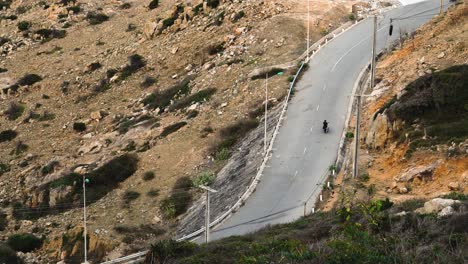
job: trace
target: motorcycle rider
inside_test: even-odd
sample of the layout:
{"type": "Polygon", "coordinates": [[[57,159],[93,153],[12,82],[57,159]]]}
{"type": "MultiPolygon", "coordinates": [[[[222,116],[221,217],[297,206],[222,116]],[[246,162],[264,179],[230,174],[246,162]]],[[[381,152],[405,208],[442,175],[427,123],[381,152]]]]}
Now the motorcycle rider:
{"type": "Polygon", "coordinates": [[[324,133],[327,133],[328,129],[328,124],[327,120],[324,120],[323,123],[323,129],[324,133]]]}

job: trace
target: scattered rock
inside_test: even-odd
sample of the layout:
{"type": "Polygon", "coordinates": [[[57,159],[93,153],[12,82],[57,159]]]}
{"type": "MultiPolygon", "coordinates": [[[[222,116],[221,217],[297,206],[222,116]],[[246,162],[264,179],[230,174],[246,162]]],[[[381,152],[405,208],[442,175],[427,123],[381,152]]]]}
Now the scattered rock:
{"type": "Polygon", "coordinates": [[[405,187],[401,187],[398,189],[398,193],[401,194],[405,194],[409,192],[409,190],[405,187]]]}
{"type": "Polygon", "coordinates": [[[448,184],[448,188],[452,191],[459,191],[461,188],[460,184],[457,182],[451,182],[448,184]]]}
{"type": "Polygon", "coordinates": [[[452,206],[448,206],[444,208],[438,213],[438,217],[443,217],[453,215],[455,212],[454,208],[452,206]]]}
{"type": "Polygon", "coordinates": [[[439,59],[441,59],[445,57],[445,53],[443,52],[442,52],[436,57],[439,59]]]}

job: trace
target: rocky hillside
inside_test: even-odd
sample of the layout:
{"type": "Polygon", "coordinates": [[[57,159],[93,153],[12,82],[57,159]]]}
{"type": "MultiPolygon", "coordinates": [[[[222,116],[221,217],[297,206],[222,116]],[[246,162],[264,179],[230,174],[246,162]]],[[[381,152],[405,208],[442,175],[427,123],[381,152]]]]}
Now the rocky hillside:
{"type": "Polygon", "coordinates": [[[364,156],[362,167],[363,175],[368,181],[367,186],[374,186],[379,195],[388,196],[401,201],[414,198],[430,198],[453,191],[466,192],[468,180],[468,89],[468,49],[466,45],[466,33],[468,29],[468,9],[465,3],[459,3],[442,16],[435,18],[416,32],[413,36],[409,36],[399,48],[382,58],[378,65],[377,74],[378,83],[366,103],[365,113],[367,121],[363,128],[366,132],[362,141],[368,154],[364,156]]]}
{"type": "MultiPolygon", "coordinates": [[[[143,248],[153,240],[171,236],[179,219],[199,194],[192,187],[194,182],[212,182],[216,174],[236,150],[238,141],[257,125],[265,102],[262,76],[248,75],[256,68],[292,61],[305,51],[304,8],[293,1],[221,0],[163,1],[73,0],[18,1],[0,0],[0,239],[12,246],[9,238],[31,241],[31,247],[14,249],[23,252],[35,251],[22,256],[29,262],[41,263],[61,260],[72,263],[82,260],[82,225],[83,179],[87,179],[86,197],[88,208],[89,252],[93,260],[101,259],[114,248],[113,257],[143,248]]],[[[312,40],[316,40],[349,19],[351,1],[331,2],[319,0],[313,15],[312,40]]],[[[283,100],[294,69],[283,69],[284,75],[272,75],[269,79],[269,107],[283,100]]]]}

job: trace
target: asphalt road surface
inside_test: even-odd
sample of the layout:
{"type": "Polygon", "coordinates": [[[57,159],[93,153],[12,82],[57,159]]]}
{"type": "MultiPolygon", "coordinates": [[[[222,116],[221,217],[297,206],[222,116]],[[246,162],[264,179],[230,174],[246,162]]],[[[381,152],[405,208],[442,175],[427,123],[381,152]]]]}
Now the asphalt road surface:
{"type": "MultiPolygon", "coordinates": [[[[321,189],[323,179],[329,167],[335,161],[353,87],[358,75],[371,59],[372,34],[373,20],[367,19],[334,39],[321,49],[310,61],[310,66],[296,86],[297,91],[290,102],[283,125],[274,145],[272,156],[268,163],[261,181],[254,192],[241,209],[210,233],[212,240],[235,235],[245,234],[273,224],[290,222],[303,216],[303,202],[312,197],[306,210],[310,211],[321,189]],[[327,135],[322,132],[322,123],[325,118],[330,123],[330,131],[327,135]]],[[[381,51],[399,38],[401,34],[410,33],[439,13],[439,0],[430,0],[400,7],[383,14],[378,19],[377,51],[381,51]],[[393,36],[388,36],[390,18],[394,18],[393,23],[393,36]]],[[[448,5],[448,1],[444,0],[444,10],[448,5]]]]}

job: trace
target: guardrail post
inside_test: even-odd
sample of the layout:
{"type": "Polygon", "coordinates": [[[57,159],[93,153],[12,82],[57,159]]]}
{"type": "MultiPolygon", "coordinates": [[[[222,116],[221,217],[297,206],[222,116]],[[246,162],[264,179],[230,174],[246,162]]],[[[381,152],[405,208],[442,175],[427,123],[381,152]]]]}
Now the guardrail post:
{"type": "Polygon", "coordinates": [[[304,212],[303,213],[305,217],[306,215],[306,210],[307,202],[304,202],[304,212]]]}

